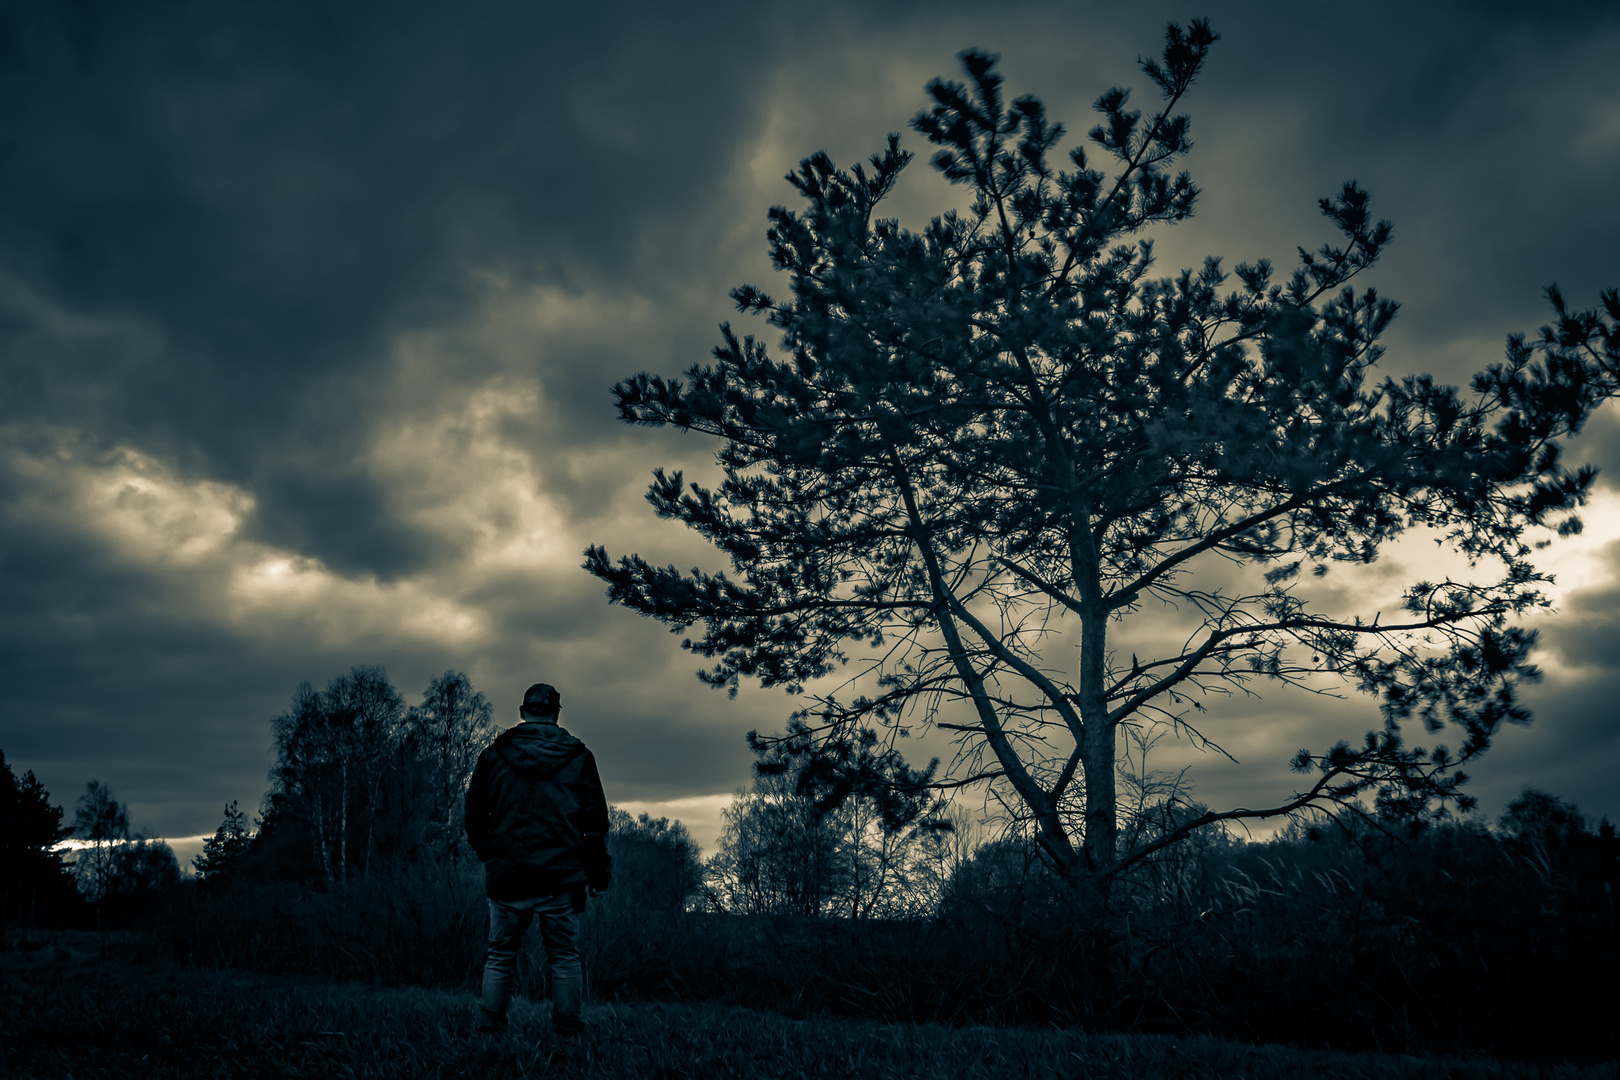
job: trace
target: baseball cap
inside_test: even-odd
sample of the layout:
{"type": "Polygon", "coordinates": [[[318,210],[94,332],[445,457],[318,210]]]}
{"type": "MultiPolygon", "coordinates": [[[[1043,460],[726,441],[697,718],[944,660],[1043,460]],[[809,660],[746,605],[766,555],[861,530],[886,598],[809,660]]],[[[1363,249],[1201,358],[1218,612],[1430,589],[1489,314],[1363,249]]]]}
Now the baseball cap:
{"type": "Polygon", "coordinates": [[[560,694],[554,686],[546,683],[536,683],[528,688],[524,695],[521,712],[531,715],[552,715],[558,712],[560,707],[560,694]]]}

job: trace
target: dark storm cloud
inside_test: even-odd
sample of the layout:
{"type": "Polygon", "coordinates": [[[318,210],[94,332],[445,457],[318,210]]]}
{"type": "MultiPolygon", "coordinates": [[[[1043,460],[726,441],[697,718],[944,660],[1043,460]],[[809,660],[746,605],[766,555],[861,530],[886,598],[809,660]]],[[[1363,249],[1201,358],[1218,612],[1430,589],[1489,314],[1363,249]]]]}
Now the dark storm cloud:
{"type": "MultiPolygon", "coordinates": [[[[269,721],[303,678],[320,685],[357,663],[383,664],[408,701],[447,666],[466,669],[506,723],[525,684],[556,672],[578,730],[598,748],[613,799],[657,800],[727,791],[748,778],[742,731],[779,728],[793,700],[746,689],[734,702],[699,685],[676,637],[607,603],[577,563],[587,542],[679,565],[721,565],[700,540],[656,521],[640,496],[653,465],[712,471],[712,446],[700,437],[619,426],[607,388],[639,369],[674,374],[707,357],[721,319],[770,339],[769,327],[736,317],[724,294],[744,280],[781,292],[764,255],[765,208],[793,198],[781,174],[824,146],[844,164],[864,158],[924,104],[923,84],[971,44],[1002,52],[1010,92],[1037,91],[1080,142],[1096,95],[1121,81],[1152,107],[1133,58],[1154,52],[1175,9],[1061,4],[1010,5],[992,22],[970,5],[714,5],[295,3],[10,4],[0,22],[0,513],[0,663],[0,746],[68,803],[93,775],[137,806],[136,823],[175,835],[211,830],[226,799],[255,803],[264,785],[269,721]]],[[[1540,287],[1557,279],[1579,307],[1619,280],[1620,218],[1607,189],[1620,162],[1617,93],[1606,57],[1620,33],[1613,5],[1312,8],[1222,3],[1209,12],[1223,38],[1189,104],[1197,147],[1187,164],[1206,193],[1199,216],[1160,241],[1164,273],[1212,254],[1291,265],[1294,245],[1328,240],[1314,202],[1352,176],[1366,183],[1398,239],[1369,281],[1403,302],[1388,366],[1457,379],[1500,356],[1502,335],[1546,320],[1540,287]]],[[[1301,713],[1281,702],[1235,713],[1229,736],[1247,765],[1275,761],[1280,786],[1301,713]]],[[[1571,748],[1544,729],[1600,741],[1595,720],[1559,719],[1597,694],[1554,688],[1526,747],[1571,748]]],[[[912,228],[950,205],[922,152],[895,201],[912,228]]],[[[1548,646],[1608,655],[1614,628],[1581,599],[1548,646]]],[[[1618,453],[1613,418],[1594,421],[1582,450],[1605,465],[1618,453]]],[[[1210,802],[1249,802],[1243,774],[1212,771],[1210,802]]],[[[1327,709],[1354,736],[1367,725],[1352,705],[1327,709]]]]}
{"type": "Polygon", "coordinates": [[[48,362],[12,379],[4,410],[29,416],[47,404],[103,432],[185,445],[216,475],[254,486],[263,534],[344,568],[395,574],[420,566],[429,553],[391,521],[365,476],[349,469],[390,329],[445,318],[468,302],[466,270],[493,266],[558,281],[611,279],[636,288],[666,272],[643,258],[639,234],[647,222],[691,208],[755,108],[743,88],[770,59],[764,34],[747,49],[727,50],[726,23],[700,9],[648,8],[628,22],[607,7],[473,3],[452,15],[433,5],[269,3],[246,5],[25,5],[11,12],[0,96],[24,105],[9,122],[0,182],[0,249],[5,267],[55,303],[78,311],[135,313],[164,343],[136,377],[110,356],[58,373],[48,362]],[[58,391],[57,382],[118,388],[111,407],[58,391]]]}
{"type": "MultiPolygon", "coordinates": [[[[1293,265],[1295,245],[1311,248],[1335,236],[1316,214],[1315,200],[1354,178],[1371,193],[1373,213],[1394,220],[1396,238],[1377,267],[1357,282],[1403,303],[1389,337],[1391,370],[1425,370],[1456,383],[1500,356],[1504,334],[1532,330],[1550,316],[1541,289],[1557,281],[1578,307],[1596,304],[1598,290],[1612,284],[1620,231],[1610,189],[1620,162],[1620,93],[1608,59],[1620,30],[1620,10],[1604,4],[1523,7],[1486,14],[1476,5],[1383,3],[1350,7],[1221,5],[1210,12],[1223,38],[1188,102],[1196,148],[1186,163],[1204,192],[1197,218],[1160,240],[1162,270],[1197,264],[1204,254],[1224,254],[1227,264],[1269,256],[1281,270],[1293,265]]],[[[1065,115],[1077,129],[1084,112],[1071,107],[1065,115]]]]}
{"type": "Polygon", "coordinates": [[[291,687],[325,659],[292,643],[271,656],[218,629],[139,570],[108,563],[102,551],[85,548],[60,535],[41,535],[33,546],[8,527],[8,545],[0,564],[0,654],[5,655],[8,677],[3,703],[5,749],[12,758],[30,762],[71,816],[73,800],[92,776],[111,782],[117,795],[134,807],[134,827],[169,835],[195,833],[219,818],[219,807],[232,798],[256,806],[266,766],[267,719],[282,707],[291,687]],[[56,571],[64,562],[74,566],[71,575],[56,571]]]}
{"type": "Polygon", "coordinates": [[[1589,464],[1599,470],[1599,483],[1609,486],[1620,484],[1620,409],[1612,404],[1594,414],[1584,427],[1579,437],[1572,441],[1565,461],[1589,464]]]}
{"type": "Polygon", "coordinates": [[[1542,634],[1545,643],[1563,664],[1573,668],[1620,671],[1620,540],[1610,544],[1604,552],[1613,580],[1606,586],[1578,588],[1567,595],[1558,618],[1542,634]]]}
{"type": "Polygon", "coordinates": [[[1470,769],[1470,789],[1480,800],[1481,814],[1491,821],[1526,788],[1536,788],[1566,798],[1594,819],[1620,820],[1620,795],[1614,784],[1615,761],[1620,760],[1620,726],[1613,721],[1616,682],[1611,673],[1563,674],[1525,689],[1523,699],[1536,716],[1529,725],[1509,727],[1498,734],[1489,753],[1470,769]]]}

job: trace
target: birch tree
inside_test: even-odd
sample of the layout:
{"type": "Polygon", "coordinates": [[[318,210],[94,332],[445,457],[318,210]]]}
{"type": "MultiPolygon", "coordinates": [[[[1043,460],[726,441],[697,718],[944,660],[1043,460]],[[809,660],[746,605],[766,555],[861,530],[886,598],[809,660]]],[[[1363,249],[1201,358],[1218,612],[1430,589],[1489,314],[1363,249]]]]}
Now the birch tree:
{"type": "Polygon", "coordinates": [[[79,851],[75,864],[75,871],[81,890],[88,901],[98,904],[106,897],[115,873],[117,848],[131,839],[127,808],[116,799],[108,786],[98,780],[91,780],[77,802],[73,834],[88,845],[79,851]]]}
{"type": "Polygon", "coordinates": [[[419,705],[412,709],[408,722],[416,736],[419,753],[426,764],[432,790],[434,822],[440,832],[436,839],[440,850],[452,854],[457,851],[461,834],[465,791],[478,756],[498,733],[490,704],[483,694],[474,690],[468,677],[459,671],[447,671],[430,682],[419,705]]]}

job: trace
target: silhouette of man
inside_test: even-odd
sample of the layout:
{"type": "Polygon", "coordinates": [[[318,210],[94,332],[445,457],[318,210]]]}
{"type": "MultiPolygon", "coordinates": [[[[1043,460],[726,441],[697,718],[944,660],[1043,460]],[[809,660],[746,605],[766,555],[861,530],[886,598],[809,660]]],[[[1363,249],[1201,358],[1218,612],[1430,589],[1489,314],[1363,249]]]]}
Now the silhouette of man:
{"type": "Polygon", "coordinates": [[[612,868],[605,844],[609,817],[594,757],[581,741],[559,726],[560,694],[552,685],[540,682],[527,689],[519,712],[524,722],[502,733],[479,757],[466,796],[465,828],[471,846],[485,867],[489,914],[488,946],[483,979],[481,1032],[504,1031],[518,952],[529,923],[537,917],[546,955],[554,1027],[560,1034],[575,1035],[583,1029],[582,988],[577,915],[584,910],[586,893],[608,888],[612,868]]]}

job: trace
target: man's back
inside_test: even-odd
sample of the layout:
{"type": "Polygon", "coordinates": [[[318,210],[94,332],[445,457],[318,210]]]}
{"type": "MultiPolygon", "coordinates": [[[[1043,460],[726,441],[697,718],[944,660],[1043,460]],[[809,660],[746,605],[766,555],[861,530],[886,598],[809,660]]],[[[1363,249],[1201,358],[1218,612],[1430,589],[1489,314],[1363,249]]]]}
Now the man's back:
{"type": "Polygon", "coordinates": [[[530,721],[504,732],[479,758],[467,795],[466,829],[470,844],[486,866],[486,890],[491,898],[506,899],[583,890],[590,878],[593,860],[606,853],[602,845],[608,826],[607,809],[594,757],[582,742],[556,724],[530,721]]]}

